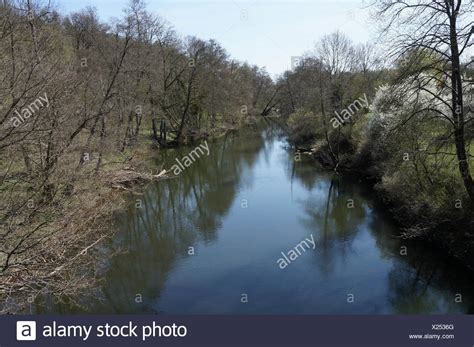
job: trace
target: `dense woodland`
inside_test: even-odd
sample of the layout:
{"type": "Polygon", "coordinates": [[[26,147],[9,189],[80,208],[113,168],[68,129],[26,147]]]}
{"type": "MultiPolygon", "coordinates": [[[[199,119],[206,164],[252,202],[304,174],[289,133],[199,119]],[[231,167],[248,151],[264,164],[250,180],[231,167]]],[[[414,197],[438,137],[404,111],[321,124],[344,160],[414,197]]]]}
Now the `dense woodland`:
{"type": "Polygon", "coordinates": [[[473,1],[452,0],[443,2],[418,1],[415,7],[400,1],[374,1],[373,8],[386,48],[381,44],[355,44],[340,31],[326,35],[288,71],[274,81],[263,69],[233,60],[217,42],[179,36],[165,20],[149,12],[142,0],[132,0],[119,19],[107,23],[101,22],[92,7],[64,16],[48,5],[32,0],[4,0],[0,7],[0,250],[0,291],[4,312],[14,311],[45,291],[61,296],[89,288],[95,264],[93,246],[108,236],[107,218],[120,200],[106,188],[116,170],[134,170],[155,151],[187,144],[253,123],[259,118],[278,123],[286,129],[290,140],[298,150],[310,153],[325,167],[339,174],[353,174],[369,179],[393,213],[402,222],[405,237],[441,240],[448,252],[472,255],[474,234],[473,217],[474,186],[472,176],[474,160],[470,150],[474,132],[474,69],[472,56],[474,26],[473,1]],[[335,127],[334,116],[350,109],[350,116],[335,127]]]}

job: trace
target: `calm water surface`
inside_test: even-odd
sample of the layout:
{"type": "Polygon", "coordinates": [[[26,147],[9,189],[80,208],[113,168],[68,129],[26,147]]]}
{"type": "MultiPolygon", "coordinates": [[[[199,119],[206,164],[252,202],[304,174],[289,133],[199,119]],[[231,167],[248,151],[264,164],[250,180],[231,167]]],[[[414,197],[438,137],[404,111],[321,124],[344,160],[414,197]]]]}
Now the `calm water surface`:
{"type": "MultiPolygon", "coordinates": [[[[404,313],[421,313],[474,312],[474,277],[435,250],[402,241],[396,237],[398,231],[389,218],[371,197],[371,193],[362,183],[340,178],[330,173],[318,170],[312,161],[304,156],[297,162],[279,130],[271,127],[240,130],[209,144],[210,154],[199,159],[177,177],[147,185],[143,195],[131,196],[128,210],[119,216],[117,224],[119,231],[104,253],[122,252],[110,258],[104,275],[103,296],[82,303],[82,311],[97,313],[168,313],[178,314],[257,313],[261,314],[404,313]],[[317,246],[303,253],[283,270],[279,268],[277,260],[303,240],[312,236],[317,246]],[[407,256],[400,255],[402,245],[407,247],[407,256]],[[462,294],[462,303],[455,303],[457,293],[462,294]],[[352,294],[355,302],[347,303],[352,294]]],[[[157,166],[165,161],[167,169],[178,159],[189,153],[192,147],[163,152],[156,160],[157,166]]],[[[71,312],[79,309],[62,306],[58,311],[71,312]]]]}

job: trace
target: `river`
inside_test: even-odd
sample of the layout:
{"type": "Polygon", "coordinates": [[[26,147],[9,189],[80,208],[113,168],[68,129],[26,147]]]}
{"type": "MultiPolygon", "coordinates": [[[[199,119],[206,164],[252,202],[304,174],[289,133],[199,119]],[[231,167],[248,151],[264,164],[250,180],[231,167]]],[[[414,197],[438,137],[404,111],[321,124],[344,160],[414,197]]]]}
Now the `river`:
{"type": "MultiPolygon", "coordinates": [[[[142,195],[130,195],[128,209],[117,216],[117,235],[103,250],[104,254],[116,254],[107,261],[103,276],[102,296],[87,299],[80,308],[62,305],[54,310],[61,312],[120,313],[213,314],[311,314],[474,313],[474,276],[436,249],[421,244],[400,240],[397,236],[399,232],[387,213],[373,198],[373,192],[362,182],[319,169],[312,159],[305,155],[296,158],[279,127],[260,125],[235,132],[209,143],[209,156],[203,155],[177,177],[149,184],[142,195]],[[298,247],[297,257],[287,255],[298,247]]],[[[158,169],[163,163],[166,169],[193,149],[184,147],[160,152],[154,160],[158,169]]]]}

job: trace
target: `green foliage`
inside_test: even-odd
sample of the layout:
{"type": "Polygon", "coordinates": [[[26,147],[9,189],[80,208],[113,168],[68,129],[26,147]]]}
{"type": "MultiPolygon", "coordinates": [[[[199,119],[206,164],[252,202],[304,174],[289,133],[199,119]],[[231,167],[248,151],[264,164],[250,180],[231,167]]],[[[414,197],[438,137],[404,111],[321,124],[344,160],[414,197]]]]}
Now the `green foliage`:
{"type": "Polygon", "coordinates": [[[315,139],[317,126],[318,125],[317,118],[313,112],[302,109],[300,109],[290,115],[287,122],[290,132],[290,140],[296,144],[301,145],[307,144],[311,142],[315,139]]]}
{"type": "Polygon", "coordinates": [[[421,70],[425,73],[435,74],[446,69],[446,63],[445,58],[436,52],[425,49],[419,48],[408,50],[405,54],[404,54],[396,61],[395,66],[398,75],[404,76],[408,76],[419,73],[421,70]]]}
{"type": "MultiPolygon", "coordinates": [[[[382,192],[385,200],[395,207],[396,215],[405,223],[409,224],[422,219],[428,224],[432,224],[443,219],[450,219],[463,215],[463,210],[456,207],[456,202],[468,207],[468,200],[459,171],[449,123],[439,117],[434,117],[432,111],[426,110],[408,97],[406,92],[398,94],[391,88],[380,88],[373,103],[374,114],[369,118],[365,139],[362,133],[359,134],[362,145],[360,152],[368,162],[369,172],[379,182],[376,187],[382,192]]],[[[422,100],[425,95],[417,95],[417,101],[422,100]]]]}

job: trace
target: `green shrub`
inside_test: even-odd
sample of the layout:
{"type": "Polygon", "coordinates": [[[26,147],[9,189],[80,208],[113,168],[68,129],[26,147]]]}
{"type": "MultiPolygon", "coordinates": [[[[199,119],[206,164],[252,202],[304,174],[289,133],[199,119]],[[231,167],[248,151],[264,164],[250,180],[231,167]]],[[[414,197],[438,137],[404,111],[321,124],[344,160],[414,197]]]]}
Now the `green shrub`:
{"type": "Polygon", "coordinates": [[[291,114],[287,122],[289,128],[290,136],[290,141],[298,145],[304,145],[309,144],[315,140],[318,121],[317,123],[317,117],[311,111],[307,111],[303,109],[299,109],[294,113],[291,114]]]}

